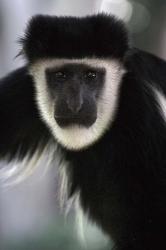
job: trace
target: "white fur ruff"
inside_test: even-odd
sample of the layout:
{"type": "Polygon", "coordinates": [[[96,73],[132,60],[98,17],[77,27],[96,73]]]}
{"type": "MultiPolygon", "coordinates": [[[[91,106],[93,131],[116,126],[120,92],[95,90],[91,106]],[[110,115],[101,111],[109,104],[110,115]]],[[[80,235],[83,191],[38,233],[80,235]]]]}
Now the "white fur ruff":
{"type": "Polygon", "coordinates": [[[56,140],[65,147],[72,150],[79,150],[87,147],[95,143],[103,134],[109,127],[110,123],[113,121],[115,113],[118,97],[118,92],[121,80],[124,73],[125,72],[120,62],[116,60],[112,60],[94,59],[86,58],[84,59],[49,59],[41,60],[35,63],[30,69],[30,73],[34,78],[37,95],[37,102],[42,118],[47,124],[56,140]],[[61,66],[66,63],[83,63],[92,66],[101,67],[106,69],[106,79],[103,91],[97,105],[97,118],[94,124],[90,128],[82,127],[84,126],[73,125],[66,128],[61,128],[57,123],[54,118],[54,105],[56,104],[51,102],[47,88],[45,72],[45,68],[52,68],[61,66]]]}
{"type": "Polygon", "coordinates": [[[43,150],[36,150],[36,151],[32,156],[28,155],[22,160],[18,160],[17,158],[13,161],[9,163],[8,164],[8,159],[7,159],[0,163],[2,164],[6,167],[0,169],[0,181],[4,187],[8,186],[12,186],[17,184],[25,180],[30,176],[34,174],[35,170],[37,170],[42,164],[43,168],[43,173],[42,175],[44,176],[46,172],[55,161],[55,159],[57,163],[59,158],[57,155],[55,158],[57,148],[56,144],[55,144],[49,143],[51,144],[47,144],[43,150]]]}

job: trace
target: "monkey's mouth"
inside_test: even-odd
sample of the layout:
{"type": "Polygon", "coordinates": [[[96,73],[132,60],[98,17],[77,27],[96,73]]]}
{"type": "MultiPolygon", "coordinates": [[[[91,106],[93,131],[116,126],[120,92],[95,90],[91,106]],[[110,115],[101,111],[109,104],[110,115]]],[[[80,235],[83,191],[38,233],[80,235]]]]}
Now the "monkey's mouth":
{"type": "Polygon", "coordinates": [[[54,115],[54,117],[56,121],[59,126],[64,128],[69,126],[74,125],[82,126],[87,128],[91,126],[95,123],[97,117],[94,113],[94,115],[87,115],[89,114],[82,116],[78,115],[72,116],[56,115],[54,115]]]}

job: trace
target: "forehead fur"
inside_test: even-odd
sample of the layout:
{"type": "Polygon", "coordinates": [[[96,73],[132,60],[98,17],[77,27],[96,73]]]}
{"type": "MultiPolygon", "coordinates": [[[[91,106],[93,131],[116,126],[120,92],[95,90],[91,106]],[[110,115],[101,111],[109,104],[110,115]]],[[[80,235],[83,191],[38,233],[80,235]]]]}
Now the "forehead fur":
{"type": "MultiPolygon", "coordinates": [[[[45,72],[45,69],[48,68],[62,67],[67,64],[80,64],[85,65],[90,67],[103,68],[107,69],[107,71],[112,70],[114,67],[116,70],[122,67],[122,64],[117,60],[112,60],[110,64],[110,60],[106,59],[88,58],[83,58],[79,59],[75,58],[71,59],[65,58],[57,58],[53,59],[49,58],[50,59],[42,59],[37,61],[33,64],[30,67],[30,72],[33,76],[34,75],[38,74],[39,70],[41,73],[42,71],[45,72]],[[110,65],[111,63],[111,67],[109,67],[110,65]]],[[[112,73],[113,75],[113,72],[112,73]]]]}
{"type": "Polygon", "coordinates": [[[111,58],[117,58],[122,59],[128,47],[128,42],[127,33],[123,23],[115,18],[111,16],[103,14],[94,15],[83,17],[67,17],[47,16],[39,15],[32,18],[28,26],[24,37],[22,40],[23,46],[23,50],[26,57],[30,63],[42,58],[82,58],[86,57],[111,58]]]}

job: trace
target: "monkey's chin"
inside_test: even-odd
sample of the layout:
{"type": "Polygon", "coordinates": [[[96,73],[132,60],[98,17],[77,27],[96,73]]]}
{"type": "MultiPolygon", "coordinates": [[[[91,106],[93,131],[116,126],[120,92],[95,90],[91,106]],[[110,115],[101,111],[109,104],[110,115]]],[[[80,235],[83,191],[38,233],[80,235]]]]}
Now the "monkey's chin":
{"type": "Polygon", "coordinates": [[[102,136],[98,134],[96,129],[95,126],[95,122],[92,126],[88,127],[88,128],[81,125],[72,125],[65,127],[60,127],[57,123],[54,131],[52,131],[56,139],[59,143],[61,145],[67,149],[69,150],[76,151],[84,150],[92,145],[102,136]]]}

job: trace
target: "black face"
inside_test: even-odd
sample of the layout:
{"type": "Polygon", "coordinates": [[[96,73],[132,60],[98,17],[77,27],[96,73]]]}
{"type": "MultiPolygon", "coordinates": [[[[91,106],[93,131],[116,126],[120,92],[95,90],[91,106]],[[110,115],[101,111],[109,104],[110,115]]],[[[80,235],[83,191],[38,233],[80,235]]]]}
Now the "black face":
{"type": "Polygon", "coordinates": [[[105,68],[92,67],[84,64],[69,63],[71,64],[65,64],[61,67],[49,68],[46,69],[46,78],[47,82],[48,90],[55,105],[54,115],[55,119],[59,126],[63,127],[68,126],[72,124],[76,124],[81,125],[87,127],[91,126],[96,120],[97,116],[97,102],[103,88],[105,80],[105,68]]]}

